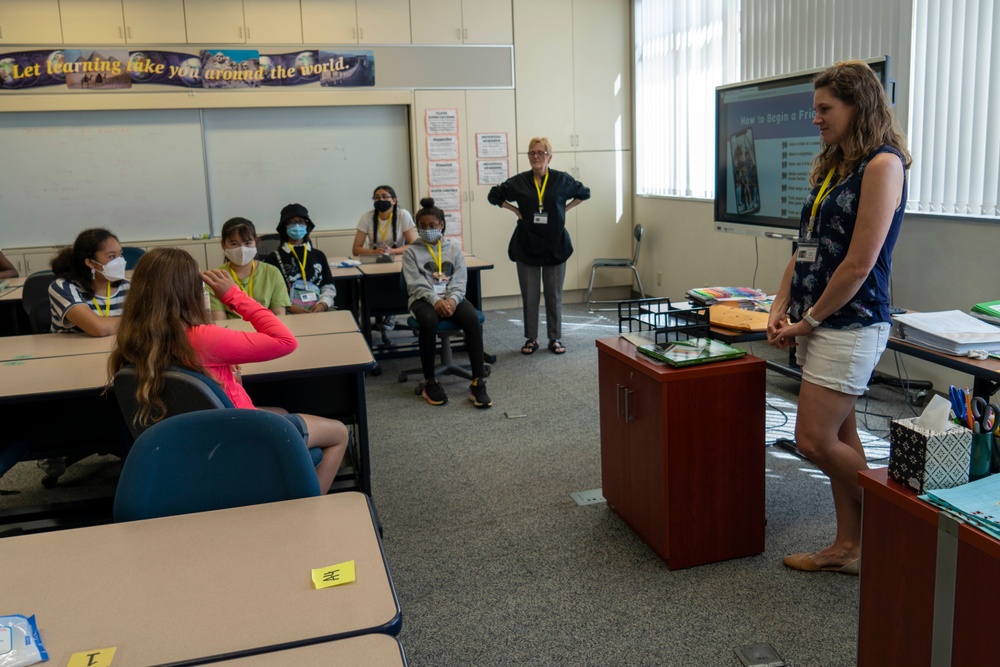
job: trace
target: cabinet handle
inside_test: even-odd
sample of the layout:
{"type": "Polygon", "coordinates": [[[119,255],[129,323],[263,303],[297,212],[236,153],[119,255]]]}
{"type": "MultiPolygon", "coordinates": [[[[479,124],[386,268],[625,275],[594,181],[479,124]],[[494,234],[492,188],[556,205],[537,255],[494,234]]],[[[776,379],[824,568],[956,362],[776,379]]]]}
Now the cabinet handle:
{"type": "Polygon", "coordinates": [[[357,39],[356,28],[351,28],[351,38],[355,40],[357,39]]]}
{"type": "Polygon", "coordinates": [[[460,28],[456,28],[456,35],[457,39],[462,39],[462,31],[460,28]]]}
{"type": "Polygon", "coordinates": [[[242,26],[238,26],[238,35],[240,40],[244,39],[243,32],[243,28],[242,26]]]}
{"type": "Polygon", "coordinates": [[[624,398],[625,396],[624,405],[624,421],[627,423],[631,421],[632,417],[629,411],[629,396],[632,392],[626,388],[624,388],[624,398]]]}
{"type": "Polygon", "coordinates": [[[358,27],[358,38],[359,40],[364,39],[363,34],[363,28],[358,27]]]}
{"type": "Polygon", "coordinates": [[[0,39],[3,39],[3,33],[2,26],[0,26],[0,39]]]}
{"type": "Polygon", "coordinates": [[[248,40],[252,39],[251,38],[251,30],[249,26],[246,29],[246,35],[248,40]]]}
{"type": "Polygon", "coordinates": [[[622,385],[616,383],[616,417],[621,419],[621,393],[622,385]]]}
{"type": "Polygon", "coordinates": [[[468,39],[468,32],[467,28],[463,28],[462,33],[463,31],[463,39],[466,40],[468,39]]]}
{"type": "Polygon", "coordinates": [[[121,39],[125,39],[124,38],[123,30],[121,26],[118,26],[117,29],[119,34],[119,38],[121,39]]]}
{"type": "Polygon", "coordinates": [[[474,191],[470,190],[468,194],[469,194],[469,200],[470,202],[474,201],[474,191]]]}

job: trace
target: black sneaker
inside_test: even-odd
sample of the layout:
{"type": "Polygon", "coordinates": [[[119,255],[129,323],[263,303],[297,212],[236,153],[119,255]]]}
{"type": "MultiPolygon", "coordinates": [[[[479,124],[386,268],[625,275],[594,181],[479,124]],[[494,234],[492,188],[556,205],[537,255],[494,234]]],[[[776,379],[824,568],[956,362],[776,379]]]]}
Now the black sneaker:
{"type": "Polygon", "coordinates": [[[383,321],[383,331],[390,331],[394,329],[396,325],[396,315],[386,315],[383,321]]]}
{"type": "Polygon", "coordinates": [[[469,399],[476,408],[491,408],[492,402],[486,391],[485,381],[480,378],[476,378],[470,386],[469,399]]]}
{"type": "Polygon", "coordinates": [[[437,379],[425,383],[422,395],[427,402],[432,405],[441,405],[447,402],[448,398],[443,387],[437,379]]]}

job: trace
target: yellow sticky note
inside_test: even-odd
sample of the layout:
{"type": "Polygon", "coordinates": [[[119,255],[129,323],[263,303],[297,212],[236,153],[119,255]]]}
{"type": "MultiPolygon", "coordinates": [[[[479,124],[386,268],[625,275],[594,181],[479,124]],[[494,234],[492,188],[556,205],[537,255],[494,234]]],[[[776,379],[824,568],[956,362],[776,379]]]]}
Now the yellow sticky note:
{"type": "Polygon", "coordinates": [[[343,584],[350,583],[355,581],[355,560],[312,570],[312,580],[316,589],[320,589],[343,584]]]}
{"type": "Polygon", "coordinates": [[[75,653],[70,658],[67,667],[110,667],[117,647],[111,647],[75,653]]]}

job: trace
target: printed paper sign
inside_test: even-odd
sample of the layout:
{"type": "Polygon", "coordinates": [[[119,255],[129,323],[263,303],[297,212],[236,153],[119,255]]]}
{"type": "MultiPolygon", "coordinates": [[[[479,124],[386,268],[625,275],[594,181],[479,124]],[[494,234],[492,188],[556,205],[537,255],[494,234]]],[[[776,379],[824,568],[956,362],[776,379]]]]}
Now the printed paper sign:
{"type": "Polygon", "coordinates": [[[505,182],[509,177],[508,172],[508,160],[479,160],[477,163],[478,183],[481,185],[498,184],[505,182]]]}
{"type": "Polygon", "coordinates": [[[458,136],[454,135],[427,136],[427,160],[457,160],[459,156],[458,136]]]}
{"type": "Polygon", "coordinates": [[[457,134],[457,109],[428,109],[426,112],[426,129],[428,134],[457,134]]]}
{"type": "Polygon", "coordinates": [[[431,187],[429,193],[435,202],[435,206],[445,211],[456,210],[461,210],[461,190],[457,187],[454,186],[450,187],[431,187]]]}
{"type": "Polygon", "coordinates": [[[507,133],[476,133],[477,149],[477,157],[482,158],[508,158],[507,133]]]}
{"type": "Polygon", "coordinates": [[[462,247],[462,215],[461,211],[450,211],[445,213],[445,236],[458,243],[459,247],[462,247]]]}
{"type": "Polygon", "coordinates": [[[428,163],[428,177],[429,185],[433,186],[444,185],[460,185],[459,164],[457,161],[432,161],[428,163]]]}

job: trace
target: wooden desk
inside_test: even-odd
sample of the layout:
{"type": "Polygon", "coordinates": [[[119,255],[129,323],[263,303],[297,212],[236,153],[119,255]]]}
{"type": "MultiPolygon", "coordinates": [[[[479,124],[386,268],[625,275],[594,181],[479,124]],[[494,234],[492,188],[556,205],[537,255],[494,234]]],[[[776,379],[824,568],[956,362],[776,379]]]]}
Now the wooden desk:
{"type": "Polygon", "coordinates": [[[401,644],[397,638],[385,634],[375,633],[315,644],[213,663],[225,667],[328,667],[337,665],[355,667],[405,667],[407,663],[401,644]]]}
{"type": "Polygon", "coordinates": [[[368,498],[360,493],[346,493],[202,513],[0,539],[0,562],[18,575],[4,581],[4,608],[36,615],[39,629],[53,665],[64,665],[75,652],[115,647],[114,665],[200,664],[200,660],[263,652],[370,633],[398,634],[402,617],[368,498]],[[355,560],[356,582],[315,591],[310,570],[355,560]]]}
{"type": "Polygon", "coordinates": [[[85,354],[109,354],[114,341],[114,336],[96,338],[80,333],[78,334],[40,334],[0,337],[0,362],[53,357],[67,357],[85,354]]]}
{"type": "Polygon", "coordinates": [[[764,552],[765,497],[764,486],[765,363],[754,356],[676,369],[648,361],[624,338],[597,339],[600,403],[601,453],[603,494],[611,508],[668,563],[668,568],[677,569],[764,552]]]}
{"type": "Polygon", "coordinates": [[[861,590],[859,613],[858,667],[934,667],[947,664],[953,667],[981,667],[997,663],[996,649],[990,637],[1000,595],[1000,541],[958,522],[918,498],[914,490],[888,479],[887,468],[859,472],[859,481],[863,490],[863,516],[861,590]]]}

